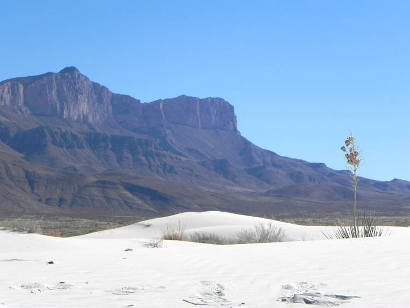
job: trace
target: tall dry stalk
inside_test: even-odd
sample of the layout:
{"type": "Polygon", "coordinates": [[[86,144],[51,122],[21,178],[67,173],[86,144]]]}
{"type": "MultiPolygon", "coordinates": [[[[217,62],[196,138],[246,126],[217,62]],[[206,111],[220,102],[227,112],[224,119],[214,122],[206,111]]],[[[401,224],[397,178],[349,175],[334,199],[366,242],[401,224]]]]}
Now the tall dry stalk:
{"type": "Polygon", "coordinates": [[[349,168],[351,172],[353,181],[353,204],[352,208],[353,222],[354,228],[357,232],[358,228],[357,221],[357,197],[358,175],[358,171],[361,161],[359,157],[360,153],[357,147],[356,140],[351,134],[345,141],[345,145],[340,148],[345,154],[346,161],[349,168]]]}

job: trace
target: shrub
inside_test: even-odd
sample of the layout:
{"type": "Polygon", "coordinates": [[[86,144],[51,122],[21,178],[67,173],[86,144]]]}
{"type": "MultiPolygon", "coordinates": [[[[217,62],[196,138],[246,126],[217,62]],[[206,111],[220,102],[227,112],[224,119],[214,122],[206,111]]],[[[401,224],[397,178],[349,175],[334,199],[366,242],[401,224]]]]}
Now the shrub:
{"type": "Polygon", "coordinates": [[[185,229],[185,228],[180,221],[179,221],[177,225],[166,225],[165,229],[163,230],[162,231],[162,240],[177,240],[181,241],[186,240],[185,229]]]}
{"type": "Polygon", "coordinates": [[[282,229],[273,225],[272,223],[266,224],[261,223],[257,225],[252,229],[247,229],[241,230],[238,234],[237,232],[237,237],[238,243],[260,243],[279,242],[284,241],[284,234],[282,229]]]}
{"type": "Polygon", "coordinates": [[[219,245],[228,244],[230,243],[230,241],[223,237],[219,236],[214,233],[198,232],[196,232],[189,235],[188,240],[192,242],[204,243],[209,244],[215,244],[219,245]]]}
{"type": "Polygon", "coordinates": [[[260,223],[252,228],[242,230],[235,235],[235,237],[231,238],[220,236],[214,233],[200,232],[195,232],[187,236],[186,236],[184,228],[180,222],[175,226],[167,226],[162,232],[162,240],[176,240],[221,245],[237,244],[258,243],[264,243],[284,241],[285,238],[282,229],[275,226],[271,223],[267,224],[260,223]]]}

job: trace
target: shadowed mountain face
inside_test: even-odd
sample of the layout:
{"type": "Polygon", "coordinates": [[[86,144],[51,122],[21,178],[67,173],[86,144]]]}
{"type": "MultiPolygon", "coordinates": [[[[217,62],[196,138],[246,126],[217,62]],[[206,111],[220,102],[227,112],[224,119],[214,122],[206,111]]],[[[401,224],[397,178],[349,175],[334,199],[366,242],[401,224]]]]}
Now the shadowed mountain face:
{"type": "MultiPolygon", "coordinates": [[[[233,106],[221,98],[198,98],[185,96],[145,103],[128,96],[111,93],[107,88],[91,81],[72,66],[59,72],[30,77],[12,79],[0,82],[0,213],[9,215],[18,214],[114,215],[125,214],[147,217],[184,211],[218,209],[251,214],[267,214],[309,216],[349,211],[351,195],[351,181],[347,172],[329,169],[325,165],[287,158],[259,148],[241,136],[238,130],[233,106]]],[[[379,182],[360,178],[359,200],[361,207],[370,207],[386,215],[403,215],[410,211],[410,183],[403,181],[379,182]]]]}

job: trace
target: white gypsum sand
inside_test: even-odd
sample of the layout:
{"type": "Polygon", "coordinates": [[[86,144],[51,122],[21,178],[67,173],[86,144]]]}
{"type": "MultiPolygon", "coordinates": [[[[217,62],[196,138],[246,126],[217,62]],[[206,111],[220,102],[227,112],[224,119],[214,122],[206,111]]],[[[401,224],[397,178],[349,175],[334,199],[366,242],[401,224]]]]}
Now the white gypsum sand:
{"type": "Polygon", "coordinates": [[[410,307],[410,228],[389,227],[389,237],[340,240],[326,240],[321,232],[332,232],[333,227],[315,227],[301,226],[259,218],[220,212],[204,212],[200,213],[186,213],[151,220],[124,227],[71,238],[56,238],[32,234],[23,234],[0,231],[0,308],[93,307],[191,307],[199,305],[214,307],[300,307],[307,305],[354,307],[410,307]],[[289,242],[234,245],[214,245],[174,241],[164,241],[162,248],[146,248],[146,243],[161,236],[161,229],[180,223],[188,234],[194,232],[207,232],[226,237],[232,236],[242,229],[251,228],[262,222],[274,224],[282,229],[289,242]]]}

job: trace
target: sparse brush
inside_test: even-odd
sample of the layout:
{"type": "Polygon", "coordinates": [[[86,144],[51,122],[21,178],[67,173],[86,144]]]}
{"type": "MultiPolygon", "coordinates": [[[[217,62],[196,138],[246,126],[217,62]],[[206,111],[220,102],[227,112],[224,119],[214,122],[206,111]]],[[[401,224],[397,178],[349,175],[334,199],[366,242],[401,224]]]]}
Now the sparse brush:
{"type": "Polygon", "coordinates": [[[26,218],[9,218],[0,220],[0,229],[4,229],[16,232],[32,233],[36,233],[50,236],[61,237],[75,236],[97,231],[118,227],[124,225],[123,223],[78,218],[62,217],[46,218],[32,217],[28,217],[26,218]]]}
{"type": "Polygon", "coordinates": [[[255,229],[243,229],[236,234],[237,243],[243,244],[248,243],[256,243],[256,234],[254,230],[255,229]]]}
{"type": "Polygon", "coordinates": [[[162,237],[160,237],[164,240],[177,240],[182,241],[186,240],[185,229],[185,228],[180,221],[179,221],[177,225],[166,225],[165,229],[162,230],[162,237]]]}
{"type": "Polygon", "coordinates": [[[36,221],[23,219],[14,219],[16,220],[2,221],[1,226],[1,228],[15,232],[29,233],[33,233],[42,234],[43,232],[42,228],[41,227],[36,221]]]}
{"type": "Polygon", "coordinates": [[[204,243],[209,244],[213,244],[220,245],[229,244],[230,242],[229,240],[214,233],[198,232],[196,232],[189,235],[188,240],[192,242],[204,243]]]}
{"type": "Polygon", "coordinates": [[[185,230],[180,222],[178,225],[170,226],[168,225],[163,231],[162,239],[167,240],[176,240],[187,241],[210,244],[223,245],[243,244],[252,243],[260,243],[279,242],[284,241],[285,237],[282,229],[275,226],[271,223],[265,224],[261,223],[251,228],[242,230],[233,237],[224,237],[214,233],[200,232],[195,232],[188,235],[185,234],[185,230]]]}
{"type": "Polygon", "coordinates": [[[238,243],[260,243],[279,242],[284,241],[284,234],[282,229],[273,225],[272,223],[266,224],[260,223],[253,228],[255,229],[244,229],[237,233],[238,243]]]}

